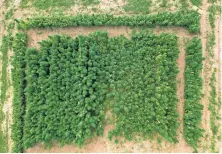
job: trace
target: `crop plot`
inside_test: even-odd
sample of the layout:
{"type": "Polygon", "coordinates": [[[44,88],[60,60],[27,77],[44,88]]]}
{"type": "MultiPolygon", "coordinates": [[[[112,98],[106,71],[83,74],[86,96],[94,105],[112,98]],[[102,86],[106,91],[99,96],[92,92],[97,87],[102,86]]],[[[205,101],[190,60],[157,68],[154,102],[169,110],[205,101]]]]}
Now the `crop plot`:
{"type": "MultiPolygon", "coordinates": [[[[51,144],[55,141],[65,144],[75,143],[81,147],[87,139],[98,135],[102,135],[104,130],[105,116],[107,105],[111,111],[114,120],[115,128],[109,131],[108,136],[111,139],[121,136],[131,141],[135,136],[143,136],[144,139],[151,138],[158,133],[161,136],[167,141],[174,143],[178,143],[178,138],[179,116],[177,108],[178,99],[177,94],[176,78],[178,73],[177,62],[179,53],[177,37],[171,34],[164,34],[156,35],[142,31],[137,33],[132,31],[131,38],[127,38],[123,36],[109,38],[107,33],[96,32],[85,36],[76,36],[76,39],[70,37],[57,35],[48,37],[50,38],[41,42],[39,52],[35,49],[20,50],[27,45],[27,37],[25,33],[18,34],[14,45],[15,59],[18,57],[20,64],[21,69],[16,73],[26,75],[23,78],[25,86],[21,87],[20,91],[24,99],[19,101],[24,102],[24,108],[18,106],[21,110],[25,110],[25,116],[16,116],[14,121],[24,121],[18,127],[13,130],[20,129],[20,139],[15,137],[17,146],[13,146],[15,151],[19,151],[30,148],[37,143],[51,144]],[[24,40],[22,45],[20,40],[24,40]],[[20,141],[22,136],[23,142],[20,141]]],[[[187,13],[179,21],[175,19],[185,13],[183,12],[132,17],[117,17],[105,15],[84,16],[80,15],[75,17],[58,18],[54,17],[49,19],[44,17],[30,19],[26,21],[18,21],[18,29],[84,26],[102,26],[106,25],[119,26],[144,26],[151,27],[155,25],[165,26],[167,25],[184,26],[192,33],[198,32],[199,28],[198,24],[195,19],[199,15],[192,11],[187,13]],[[168,21],[164,16],[171,17],[168,21]],[[192,15],[193,19],[188,21],[188,20],[192,15]]],[[[195,142],[196,144],[201,136],[199,136],[195,142]]],[[[115,142],[119,141],[115,138],[115,142]]]]}
{"type": "Polygon", "coordinates": [[[176,108],[177,101],[176,92],[176,77],[177,71],[176,61],[179,51],[177,47],[177,37],[167,34],[163,34],[159,36],[152,34],[141,33],[133,35],[131,41],[124,37],[110,38],[109,40],[107,33],[101,33],[97,32],[88,36],[80,36],[74,39],[63,36],[54,36],[47,40],[41,42],[40,53],[33,49],[27,50],[26,58],[26,74],[27,78],[25,91],[26,103],[26,114],[24,122],[24,144],[26,149],[37,142],[49,142],[54,140],[58,140],[62,143],[70,143],[74,141],[81,146],[85,140],[94,134],[103,134],[103,125],[105,109],[105,99],[109,100],[115,114],[118,118],[116,129],[110,133],[115,136],[123,134],[129,139],[135,133],[140,133],[151,136],[158,132],[162,136],[171,142],[177,142],[176,133],[178,126],[178,114],[176,108]],[[138,124],[131,120],[144,117],[138,124]],[[152,116],[145,110],[154,111],[152,116]],[[150,125],[143,125],[146,120],[150,125]],[[155,127],[157,123],[161,123],[158,128],[155,127]],[[170,101],[173,104],[168,104],[162,105],[170,101]],[[161,91],[164,85],[166,91],[161,91]],[[137,111],[139,115],[131,114],[137,111]],[[164,118],[166,123],[161,122],[164,118]],[[124,132],[126,130],[130,131],[128,133],[124,132]],[[163,108],[160,108],[160,102],[163,108]],[[161,94],[169,92],[165,95],[161,94]],[[146,99],[145,103],[142,99],[146,99]],[[138,96],[137,91],[140,91],[138,96]],[[144,116],[147,114],[151,116],[144,116]],[[133,129],[126,129],[125,127],[133,129]],[[139,87],[138,83],[141,83],[139,87]],[[152,87],[147,85],[153,85],[152,87]]]}
{"type": "MultiPolygon", "coordinates": [[[[24,143],[25,149],[32,147],[36,142],[49,143],[53,141],[58,141],[63,144],[69,144],[73,142],[81,146],[87,138],[97,135],[103,135],[105,109],[107,105],[103,103],[107,101],[113,114],[116,127],[109,132],[108,136],[111,140],[114,137],[122,136],[131,141],[135,135],[141,135],[145,138],[150,138],[157,133],[166,140],[173,143],[178,143],[177,130],[179,126],[177,106],[178,99],[177,98],[176,78],[178,71],[177,66],[177,62],[179,51],[177,37],[169,34],[163,34],[157,35],[140,32],[137,34],[132,34],[131,39],[121,36],[120,37],[108,38],[108,33],[101,33],[97,32],[86,36],[78,36],[74,39],[63,36],[52,36],[46,41],[40,42],[40,53],[33,49],[28,49],[24,61],[27,62],[26,67],[26,87],[24,91],[26,99],[26,115],[24,119],[24,143]],[[57,122],[50,122],[51,116],[57,117],[57,122]],[[69,113],[73,113],[73,121],[68,112],[68,105],[71,109],[69,113]],[[67,124],[63,120],[68,113],[70,119],[66,120],[67,124]],[[63,125],[67,126],[63,131],[58,127],[63,125]],[[55,81],[54,87],[49,81],[55,81]],[[54,114],[46,114],[53,111],[54,106],[54,114]],[[62,65],[58,62],[63,59],[62,65]],[[68,90],[73,91],[70,95],[68,90]],[[77,123],[75,128],[72,124],[77,123]],[[41,108],[37,110],[37,105],[41,108]],[[66,78],[67,82],[62,81],[66,78]],[[65,71],[67,76],[63,75],[65,71]],[[80,85],[73,87],[71,85],[80,85]],[[49,57],[56,58],[53,60],[49,57]],[[78,77],[74,80],[74,76],[78,77]],[[47,123],[44,119],[48,119],[47,123]],[[54,75],[51,73],[55,71],[54,75]]],[[[60,23],[59,27],[75,25],[93,25],[104,25],[111,24],[111,18],[114,25],[122,25],[130,24],[130,19],[126,18],[114,18],[111,16],[94,16],[94,21],[92,21],[90,16],[79,16],[77,17],[64,19],[60,23]],[[83,19],[81,22],[71,23],[68,20],[77,20],[83,19]]],[[[23,21],[19,23],[19,28],[26,29],[34,27],[57,27],[53,22],[49,23],[42,23],[46,18],[38,18],[27,21],[23,21]]],[[[149,22],[143,24],[142,19],[153,20],[154,16],[145,16],[137,19],[137,22],[132,22],[131,25],[153,25],[149,22]]],[[[194,26],[190,26],[185,22],[181,23],[173,21],[176,25],[181,24],[189,28],[187,29],[193,31],[198,31],[198,26],[195,20],[191,21],[194,26]]],[[[157,24],[164,25],[169,23],[162,22],[162,15],[159,16],[157,24]]],[[[55,21],[62,20],[58,18],[54,18],[55,21]]],[[[180,12],[175,14],[180,16],[180,12]]]]}

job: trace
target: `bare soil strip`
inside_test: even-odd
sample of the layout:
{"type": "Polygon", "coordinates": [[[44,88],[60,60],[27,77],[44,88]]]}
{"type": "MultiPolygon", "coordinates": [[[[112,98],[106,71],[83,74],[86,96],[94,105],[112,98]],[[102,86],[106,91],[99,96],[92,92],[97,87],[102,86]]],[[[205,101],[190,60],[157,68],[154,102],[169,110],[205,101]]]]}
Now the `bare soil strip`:
{"type": "MultiPolygon", "coordinates": [[[[167,28],[155,27],[157,28],[151,29],[154,33],[158,34],[165,33],[173,33],[177,35],[179,40],[178,41],[178,45],[180,52],[179,57],[177,61],[179,69],[179,72],[177,78],[177,93],[179,101],[178,104],[178,111],[180,115],[180,127],[178,131],[178,135],[179,143],[175,145],[164,141],[160,145],[156,143],[156,141],[129,142],[129,141],[124,142],[124,144],[115,144],[107,138],[109,130],[110,130],[114,127],[111,125],[107,125],[105,128],[103,137],[98,137],[91,140],[81,149],[77,147],[73,144],[74,145],[65,145],[64,147],[60,147],[56,144],[50,149],[44,149],[43,145],[39,144],[25,151],[29,153],[38,152],[42,153],[44,152],[48,152],[52,153],[57,152],[67,152],[65,153],[72,152],[182,152],[192,152],[192,148],[188,146],[183,137],[183,116],[184,108],[183,110],[184,104],[184,80],[185,58],[185,45],[183,39],[190,39],[196,35],[191,34],[186,30],[182,28],[177,28],[173,27],[167,28]]],[[[29,37],[28,42],[28,47],[32,47],[39,48],[38,42],[42,40],[47,39],[49,35],[64,34],[72,37],[76,37],[81,34],[82,35],[86,35],[97,30],[103,31],[107,31],[109,36],[112,37],[123,35],[129,38],[131,33],[133,29],[125,26],[119,27],[85,27],[67,28],[45,29],[35,29],[27,31],[29,37]]]]}
{"type": "MultiPolygon", "coordinates": [[[[216,16],[215,26],[215,30],[214,31],[215,35],[215,39],[214,56],[214,67],[217,69],[216,74],[216,81],[215,85],[216,83],[217,98],[220,99],[222,98],[221,95],[221,58],[222,50],[221,52],[222,47],[221,49],[220,44],[221,46],[220,41],[220,35],[221,37],[220,31],[221,19],[219,15],[216,16]]],[[[221,140],[219,140],[216,145],[216,149],[220,150],[221,153],[222,151],[222,144],[221,140]]],[[[222,123],[220,122],[219,121],[220,128],[219,129],[219,134],[218,132],[219,136],[221,133],[221,129],[222,123]]],[[[222,107],[219,112],[221,118],[222,112],[222,107]]]]}
{"type": "MultiPolygon", "coordinates": [[[[12,82],[11,75],[11,70],[12,66],[9,61],[9,64],[7,68],[8,80],[7,82],[10,83],[10,85],[7,90],[6,95],[7,99],[6,97],[6,102],[4,103],[3,110],[4,114],[6,117],[3,122],[3,125],[5,122],[5,127],[4,129],[8,131],[4,131],[8,138],[8,151],[10,154],[12,147],[12,143],[13,143],[11,138],[11,134],[12,130],[11,132],[12,117],[12,113],[13,105],[12,107],[13,93],[13,88],[11,84],[12,82]]],[[[10,62],[11,53],[12,53],[10,49],[8,52],[8,58],[10,62]]]]}
{"type": "MultiPolygon", "coordinates": [[[[180,116],[179,120],[180,120],[179,136],[178,138],[179,142],[178,147],[177,145],[178,150],[182,148],[180,147],[184,147],[182,149],[186,151],[192,151],[192,149],[186,142],[183,136],[183,126],[184,108],[184,95],[185,79],[184,75],[185,67],[185,49],[186,45],[182,38],[180,36],[179,41],[179,46],[180,52],[179,57],[177,61],[178,63],[179,73],[177,77],[177,93],[179,101],[178,105],[178,109],[180,116]]],[[[182,150],[181,152],[183,152],[182,150]]]]}
{"type": "MultiPolygon", "coordinates": [[[[210,86],[209,86],[211,74],[211,70],[209,56],[206,48],[207,40],[207,32],[209,29],[210,28],[209,23],[208,16],[207,12],[208,6],[207,0],[203,0],[202,3],[201,25],[201,32],[202,46],[203,56],[205,59],[203,62],[202,76],[203,82],[203,94],[204,94],[201,101],[204,106],[203,111],[202,126],[205,131],[204,136],[209,135],[210,129],[210,125],[209,127],[210,121],[210,113],[208,109],[209,104],[209,100],[208,99],[210,95],[210,86]]],[[[208,152],[209,148],[209,137],[205,138],[203,138],[201,144],[202,148],[200,152],[208,152]]]]}
{"type": "MultiPolygon", "coordinates": [[[[219,51],[219,71],[218,69],[219,73],[218,71],[219,80],[220,84],[219,82],[220,89],[219,87],[219,92],[220,102],[222,98],[222,83],[221,79],[222,81],[221,75],[222,77],[222,63],[221,59],[222,55],[222,39],[221,34],[222,36],[221,25],[222,25],[221,21],[221,17],[220,15],[218,23],[219,25],[218,27],[220,28],[218,29],[219,31],[217,35],[219,35],[218,41],[219,43],[218,47],[219,51]]],[[[219,149],[220,151],[218,152],[222,153],[222,140],[221,138],[218,144],[219,144],[219,149]]],[[[219,123],[220,125],[220,136],[222,133],[222,118],[219,123]]],[[[220,104],[221,106],[220,113],[220,117],[222,117],[222,104],[220,104]]],[[[221,3],[222,5],[222,2],[221,3]]]]}
{"type": "MultiPolygon", "coordinates": [[[[132,31],[134,28],[130,28],[125,26],[115,27],[110,27],[102,26],[100,27],[81,27],[63,28],[43,29],[32,29],[27,31],[29,37],[28,40],[28,47],[32,47],[39,48],[39,46],[38,42],[46,39],[51,35],[57,35],[62,34],[67,35],[72,37],[76,37],[79,35],[87,35],[97,30],[103,31],[107,31],[110,38],[111,37],[116,37],[122,35],[127,36],[125,37],[130,38],[130,35],[132,31]]],[[[173,33],[180,37],[192,38],[194,35],[189,33],[188,31],[183,28],[179,28],[175,27],[165,28],[157,27],[153,29],[152,29],[155,33],[159,34],[164,32],[165,33],[173,33]]]]}

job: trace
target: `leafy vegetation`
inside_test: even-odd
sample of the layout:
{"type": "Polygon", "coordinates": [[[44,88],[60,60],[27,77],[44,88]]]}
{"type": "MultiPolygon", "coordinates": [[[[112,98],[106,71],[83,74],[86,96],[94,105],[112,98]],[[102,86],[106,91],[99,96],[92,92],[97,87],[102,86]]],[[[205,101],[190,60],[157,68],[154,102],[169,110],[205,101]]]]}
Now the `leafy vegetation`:
{"type": "MultiPolygon", "coordinates": [[[[210,148],[211,152],[218,152],[219,148],[217,144],[217,142],[221,139],[217,138],[219,137],[220,129],[220,122],[219,124],[220,116],[220,107],[221,103],[220,102],[220,97],[219,100],[217,96],[216,85],[215,87],[216,81],[216,69],[214,69],[214,70],[211,77],[210,84],[211,89],[210,93],[209,102],[209,106],[208,108],[210,112],[210,125],[211,129],[210,148]]],[[[216,42],[215,41],[215,34],[214,30],[215,26],[215,18],[217,14],[221,11],[221,7],[216,5],[215,2],[216,4],[217,0],[209,0],[208,2],[212,3],[211,6],[208,7],[209,17],[210,27],[211,25],[211,30],[212,31],[208,32],[207,39],[207,50],[210,56],[210,58],[214,59],[214,46],[216,42]]],[[[212,69],[212,64],[211,67],[212,69]]]]}
{"type": "MultiPolygon", "coordinates": [[[[3,133],[1,129],[0,132],[0,153],[7,153],[7,141],[6,137],[3,133]]],[[[3,112],[1,110],[0,112],[0,122],[1,124],[4,118],[3,112]]],[[[1,105],[0,103],[0,107],[2,110],[3,106],[2,103],[1,105]]]]}
{"type": "Polygon", "coordinates": [[[214,31],[211,31],[207,33],[207,42],[206,47],[210,57],[213,58],[214,56],[214,49],[213,51],[214,47],[214,46],[216,42],[215,43],[215,38],[214,31]]]}
{"type": "Polygon", "coordinates": [[[209,3],[216,3],[218,1],[216,0],[208,0],[209,3]]]}
{"type": "Polygon", "coordinates": [[[213,28],[214,30],[215,26],[215,20],[216,14],[220,12],[221,8],[221,7],[216,5],[212,5],[208,7],[209,16],[209,20],[211,28],[213,28]]]}
{"type": "Polygon", "coordinates": [[[94,35],[88,36],[80,36],[75,39],[63,36],[56,36],[52,37],[48,40],[41,42],[41,51],[37,53],[35,49],[31,49],[27,51],[27,86],[26,91],[27,111],[25,119],[24,138],[24,145],[26,149],[37,142],[47,143],[56,140],[63,144],[69,144],[74,142],[80,146],[84,143],[85,139],[89,138],[95,135],[103,135],[104,103],[104,92],[103,87],[106,86],[106,81],[105,72],[100,68],[105,64],[102,64],[99,55],[102,54],[104,46],[106,45],[108,36],[101,36],[98,34],[100,36],[94,35]]]}
{"type": "Polygon", "coordinates": [[[166,7],[167,5],[167,0],[162,0],[160,6],[162,7],[166,7]]]}
{"type": "Polygon", "coordinates": [[[6,20],[10,19],[13,15],[14,11],[12,8],[7,12],[6,11],[5,18],[6,20]]]}
{"type": "Polygon", "coordinates": [[[152,1],[150,0],[127,0],[127,4],[123,7],[125,11],[135,13],[141,13],[145,14],[150,13],[149,8],[151,5],[152,1]]]}
{"type": "Polygon", "coordinates": [[[10,7],[10,4],[12,4],[12,0],[4,0],[3,3],[5,7],[6,5],[6,8],[10,7]]]}
{"type": "MultiPolygon", "coordinates": [[[[0,110],[1,108],[0,113],[0,122],[1,124],[4,118],[3,112],[2,110],[4,103],[6,99],[6,94],[8,86],[7,77],[7,71],[8,59],[7,55],[8,51],[8,45],[7,36],[3,36],[2,39],[2,44],[1,49],[2,59],[1,57],[2,63],[2,65],[1,84],[2,82],[1,87],[1,97],[0,110]]],[[[6,153],[7,151],[7,145],[6,147],[7,143],[6,138],[3,133],[1,129],[0,132],[0,152],[2,153],[6,153]]]]}
{"type": "Polygon", "coordinates": [[[202,0],[190,0],[192,4],[197,6],[201,6],[202,2],[202,0]]]}
{"type": "Polygon", "coordinates": [[[179,1],[181,5],[181,9],[184,10],[182,9],[187,9],[189,6],[188,2],[186,1],[188,0],[179,0],[179,1]]]}
{"type": "Polygon", "coordinates": [[[85,5],[99,4],[100,1],[98,0],[30,0],[32,1],[26,0],[22,0],[21,6],[24,8],[28,7],[29,6],[31,5],[29,3],[36,8],[45,10],[51,8],[56,7],[60,7],[69,8],[74,5],[76,4],[85,5]]]}
{"type": "Polygon", "coordinates": [[[102,15],[94,15],[89,15],[83,14],[85,15],[70,16],[38,17],[29,19],[22,21],[17,21],[19,22],[18,27],[20,29],[43,28],[58,27],[65,27],[88,26],[133,26],[131,27],[140,26],[151,27],[159,25],[160,26],[178,26],[186,28],[191,32],[196,33],[200,31],[200,25],[199,21],[200,17],[199,13],[198,13],[194,11],[179,11],[174,13],[166,12],[151,15],[129,16],[118,16],[118,17],[111,15],[106,15],[108,14],[102,15]]]}
{"type": "Polygon", "coordinates": [[[2,71],[1,78],[2,82],[1,89],[1,103],[2,105],[5,101],[6,99],[6,94],[8,86],[7,76],[7,72],[8,58],[8,47],[9,49],[8,42],[8,38],[7,36],[3,36],[2,39],[2,45],[1,49],[2,57],[2,71]]]}
{"type": "Polygon", "coordinates": [[[200,75],[202,68],[202,59],[203,61],[202,53],[202,49],[201,40],[196,37],[189,41],[186,47],[186,58],[185,79],[185,99],[184,120],[184,137],[187,143],[197,151],[198,143],[198,142],[203,135],[204,130],[200,127],[201,122],[203,106],[200,102],[201,101],[202,79],[200,75]]]}
{"type": "Polygon", "coordinates": [[[24,124],[25,106],[26,108],[25,101],[26,99],[24,94],[24,90],[26,83],[25,70],[26,66],[25,59],[25,54],[27,42],[27,38],[26,34],[22,33],[17,33],[14,42],[13,46],[14,56],[12,64],[13,66],[12,72],[13,90],[14,97],[13,98],[13,117],[12,134],[13,144],[12,151],[17,153],[21,153],[23,150],[23,130],[24,124]]]}
{"type": "Polygon", "coordinates": [[[210,125],[212,134],[211,143],[210,148],[211,146],[211,152],[217,152],[216,145],[216,141],[218,140],[217,137],[219,132],[220,124],[219,122],[220,118],[219,109],[220,111],[220,105],[221,105],[217,98],[217,94],[215,85],[216,79],[215,74],[216,70],[215,69],[212,75],[210,85],[211,89],[210,96],[210,101],[209,108],[208,108],[210,111],[211,112],[210,117],[210,125]]]}
{"type": "Polygon", "coordinates": [[[82,0],[78,3],[83,5],[85,6],[90,5],[95,5],[100,3],[100,0],[82,0]]]}
{"type": "Polygon", "coordinates": [[[111,39],[110,43],[111,45],[111,50],[116,50],[120,52],[115,57],[110,55],[107,57],[112,57],[115,59],[111,67],[116,74],[112,74],[110,89],[113,89],[109,95],[110,99],[110,104],[113,109],[115,121],[115,129],[109,133],[109,137],[118,136],[122,136],[131,141],[134,137],[134,135],[139,135],[145,138],[151,138],[155,135],[158,134],[170,142],[177,143],[177,129],[179,125],[178,120],[177,104],[178,100],[176,94],[176,77],[178,70],[176,61],[178,57],[179,51],[177,45],[177,36],[166,34],[162,34],[158,36],[145,33],[140,33],[132,35],[132,42],[130,45],[126,39],[111,39]],[[122,46],[117,45],[122,43],[122,46]],[[115,67],[117,65],[120,67],[115,67]]]}

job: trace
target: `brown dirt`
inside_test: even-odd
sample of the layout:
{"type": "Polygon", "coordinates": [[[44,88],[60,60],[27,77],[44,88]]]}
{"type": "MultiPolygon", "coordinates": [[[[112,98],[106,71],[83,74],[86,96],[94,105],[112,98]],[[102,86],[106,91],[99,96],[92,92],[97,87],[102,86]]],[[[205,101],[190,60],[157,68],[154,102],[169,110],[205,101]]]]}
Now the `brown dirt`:
{"type": "Polygon", "coordinates": [[[124,0],[100,0],[100,3],[97,5],[91,5],[87,6],[77,5],[72,6],[69,8],[62,10],[58,8],[57,9],[53,9],[43,10],[39,11],[38,9],[32,7],[26,8],[22,8],[24,9],[18,8],[15,12],[15,18],[20,19],[20,18],[29,17],[35,16],[46,15],[58,14],[58,12],[62,12],[65,14],[71,15],[84,14],[91,14],[96,13],[109,14],[120,15],[127,14],[122,7],[126,4],[124,0]]]}
{"type": "Polygon", "coordinates": [[[13,97],[12,99],[13,94],[12,89],[12,85],[7,91],[7,99],[5,103],[4,104],[3,108],[3,112],[5,116],[5,120],[4,118],[2,128],[4,132],[4,133],[8,138],[8,152],[11,152],[13,142],[10,136],[11,136],[11,132],[12,116],[12,101],[13,97]]]}
{"type": "MultiPolygon", "coordinates": [[[[178,92],[177,93],[179,99],[178,112],[181,114],[179,119],[181,123],[178,133],[179,137],[179,143],[175,145],[163,141],[161,145],[157,144],[156,141],[146,141],[134,142],[124,141],[124,144],[114,144],[113,142],[109,141],[107,137],[108,133],[113,127],[112,125],[106,125],[104,132],[104,137],[98,137],[91,140],[89,142],[84,148],[80,149],[74,145],[67,145],[63,147],[59,147],[59,145],[55,143],[51,149],[44,149],[43,145],[39,144],[29,149],[25,152],[31,153],[36,152],[65,152],[63,153],[72,152],[176,152],[180,153],[185,152],[192,152],[192,149],[188,146],[183,138],[183,128],[182,124],[183,116],[184,91],[184,77],[185,59],[184,38],[191,39],[194,35],[191,34],[186,30],[182,28],[163,28],[157,27],[153,30],[157,35],[163,32],[168,33],[173,33],[177,32],[176,34],[179,38],[178,44],[179,46],[180,52],[178,60],[177,59],[179,69],[180,71],[177,77],[178,84],[177,85],[178,92]]],[[[74,37],[78,36],[79,34],[83,35],[87,35],[92,32],[96,30],[107,31],[110,37],[118,36],[122,34],[129,38],[132,30],[130,27],[120,27],[86,27],[54,29],[40,29],[28,30],[28,34],[29,38],[28,45],[30,47],[35,47],[40,48],[37,42],[45,39],[49,36],[47,35],[64,34],[74,37]]]]}
{"type": "Polygon", "coordinates": [[[13,141],[12,140],[10,136],[11,136],[11,132],[12,132],[11,128],[12,122],[12,116],[13,104],[12,106],[13,95],[12,78],[12,71],[11,73],[12,68],[11,59],[13,54],[11,50],[9,50],[8,53],[8,58],[9,64],[7,68],[8,77],[8,81],[10,84],[10,85],[7,92],[7,99],[4,105],[8,106],[7,110],[4,111],[6,111],[5,115],[7,115],[7,121],[8,119],[7,124],[8,132],[7,132],[9,137],[8,138],[8,152],[11,152],[12,148],[13,141]]]}
{"type": "MultiPolygon", "coordinates": [[[[58,12],[62,12],[65,14],[71,15],[84,14],[91,14],[95,13],[108,14],[121,15],[125,15],[134,14],[130,12],[124,12],[126,11],[122,8],[127,4],[127,0],[100,0],[100,3],[97,5],[91,5],[87,6],[77,5],[72,6],[69,8],[62,10],[58,8],[56,9],[41,10],[41,11],[38,10],[33,7],[23,8],[24,9],[18,8],[15,12],[15,18],[20,19],[20,18],[36,16],[47,15],[58,14],[58,12]]],[[[160,0],[152,0],[150,10],[151,13],[155,13],[163,11],[171,11],[173,12],[179,10],[180,6],[180,0],[167,0],[167,7],[164,8],[160,6],[161,2],[160,0]]]]}
{"type": "Polygon", "coordinates": [[[167,0],[167,4],[166,5],[168,6],[164,7],[161,7],[162,1],[160,0],[152,0],[152,3],[150,3],[154,5],[151,5],[150,10],[150,12],[154,13],[158,12],[167,11],[175,11],[179,10],[180,4],[180,0],[167,0]]]}
{"type": "MultiPolygon", "coordinates": [[[[130,35],[133,29],[128,27],[123,26],[119,27],[108,27],[102,26],[104,27],[85,27],[65,28],[45,29],[32,29],[27,31],[29,37],[28,38],[28,47],[32,47],[39,48],[39,46],[38,42],[39,42],[48,38],[48,36],[53,35],[57,35],[62,34],[67,35],[73,37],[75,37],[79,35],[87,35],[97,30],[103,31],[107,31],[109,36],[110,37],[114,37],[122,35],[127,36],[125,37],[130,38],[130,35]]],[[[189,39],[193,37],[194,35],[189,33],[188,31],[182,28],[166,28],[156,27],[153,31],[158,34],[163,33],[161,32],[168,33],[173,33],[177,32],[176,35],[183,37],[185,37],[189,39]]]]}
{"type": "Polygon", "coordinates": [[[14,0],[14,4],[16,8],[19,7],[20,4],[22,0],[14,0]]]}
{"type": "Polygon", "coordinates": [[[126,5],[126,2],[123,0],[100,0],[100,3],[98,7],[100,10],[100,12],[105,12],[109,13],[107,12],[112,12],[114,9],[117,14],[118,11],[118,14],[121,14],[121,12],[123,13],[125,12],[123,8],[124,5],[126,5]]]}
{"type": "Polygon", "coordinates": [[[12,116],[13,105],[12,107],[13,93],[12,81],[11,76],[12,76],[11,73],[12,66],[10,62],[11,61],[11,57],[13,54],[11,50],[8,50],[8,58],[7,75],[7,81],[8,85],[10,82],[10,85],[7,90],[6,93],[6,101],[4,102],[3,111],[5,118],[4,117],[2,128],[4,133],[7,137],[8,147],[8,152],[11,152],[12,148],[13,142],[11,138],[11,134],[12,116]]]}
{"type": "MultiPolygon", "coordinates": [[[[221,19],[220,21],[220,16],[218,16],[216,17],[215,26],[215,42],[216,42],[215,46],[215,50],[214,57],[216,66],[215,67],[217,70],[216,75],[217,73],[216,78],[216,86],[218,100],[220,97],[220,99],[222,98],[221,95],[221,69],[220,71],[221,67],[221,56],[222,52],[221,50],[222,48],[220,46],[220,23],[221,19]]],[[[222,151],[222,142],[220,139],[219,143],[218,141],[216,146],[220,151],[221,153],[222,151]]],[[[221,134],[222,133],[221,130],[221,121],[219,121],[220,129],[218,134],[221,134]]],[[[222,115],[222,110],[221,108],[219,112],[221,118],[222,115]]]]}
{"type": "MultiPolygon", "coordinates": [[[[218,20],[218,24],[217,29],[218,27],[218,33],[217,33],[219,37],[218,38],[218,47],[219,51],[218,49],[219,54],[218,52],[219,58],[219,64],[218,62],[219,66],[218,74],[219,88],[219,95],[218,95],[220,99],[221,102],[222,96],[222,91],[221,93],[222,83],[221,79],[222,71],[222,64],[221,60],[222,54],[222,41],[221,34],[222,36],[221,27],[221,17],[220,17],[216,20],[218,20]]],[[[222,153],[222,141],[221,138],[218,144],[219,148],[219,152],[222,153]]],[[[220,136],[222,133],[222,118],[219,122],[220,126],[220,136]]],[[[221,103],[220,116],[221,118],[222,116],[222,105],[221,103]]]]}
{"type": "Polygon", "coordinates": [[[184,108],[184,86],[185,78],[184,80],[185,63],[185,47],[186,45],[183,39],[185,39],[180,37],[179,40],[178,45],[180,49],[180,52],[179,57],[177,61],[179,69],[180,70],[178,75],[177,78],[177,83],[178,81],[177,88],[177,96],[179,100],[178,109],[180,115],[179,119],[180,123],[179,134],[178,140],[179,138],[179,146],[177,146],[178,150],[182,148],[180,147],[184,147],[182,149],[187,152],[192,152],[192,148],[188,145],[184,139],[183,134],[183,126],[184,108]]]}
{"type": "Polygon", "coordinates": [[[110,37],[121,36],[119,35],[124,35],[129,38],[131,29],[127,27],[89,27],[77,27],[75,28],[63,28],[53,29],[29,30],[27,32],[29,37],[28,42],[28,47],[34,47],[39,48],[39,46],[38,42],[40,41],[49,38],[47,37],[51,35],[62,34],[67,35],[73,37],[75,37],[79,35],[88,35],[88,34],[97,30],[103,31],[107,31],[110,37]]]}
{"type": "Polygon", "coordinates": [[[0,9],[2,7],[4,0],[0,0],[0,9]]]}
{"type": "MultiPolygon", "coordinates": [[[[204,135],[209,135],[210,131],[209,120],[210,122],[210,113],[208,109],[209,103],[209,99],[208,101],[210,89],[209,82],[210,84],[211,71],[209,63],[209,57],[208,53],[206,49],[207,37],[207,31],[209,28],[209,23],[207,11],[208,5],[207,0],[203,0],[202,2],[203,6],[202,4],[201,24],[201,31],[202,47],[203,55],[206,59],[203,62],[202,76],[203,80],[203,92],[204,96],[203,96],[201,101],[204,106],[203,110],[202,127],[203,127],[205,131],[204,135]]],[[[208,152],[209,148],[209,137],[206,137],[201,140],[201,148],[202,146],[201,152],[208,152]]]]}

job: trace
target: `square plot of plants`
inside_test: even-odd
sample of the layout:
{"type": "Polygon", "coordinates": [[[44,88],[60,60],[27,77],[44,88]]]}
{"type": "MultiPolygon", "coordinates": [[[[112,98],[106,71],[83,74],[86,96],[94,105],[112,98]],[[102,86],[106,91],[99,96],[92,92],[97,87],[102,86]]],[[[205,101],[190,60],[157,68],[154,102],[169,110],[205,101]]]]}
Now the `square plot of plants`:
{"type": "Polygon", "coordinates": [[[124,36],[109,38],[107,33],[98,31],[86,36],[79,36],[75,38],[64,36],[51,36],[46,40],[40,42],[40,50],[32,49],[28,49],[25,56],[26,68],[26,87],[25,92],[26,100],[26,107],[24,131],[24,143],[26,149],[32,146],[36,143],[49,143],[53,141],[58,141],[63,144],[74,143],[82,146],[87,139],[99,135],[103,135],[103,129],[105,125],[105,114],[107,109],[111,111],[115,128],[109,132],[108,138],[122,136],[129,140],[133,139],[134,135],[141,135],[148,138],[157,133],[168,141],[173,142],[177,142],[177,129],[179,125],[178,120],[176,86],[176,77],[178,72],[177,61],[179,51],[177,41],[177,37],[171,34],[163,34],[157,35],[149,33],[143,32],[132,34],[131,39],[128,39],[124,36]]]}

